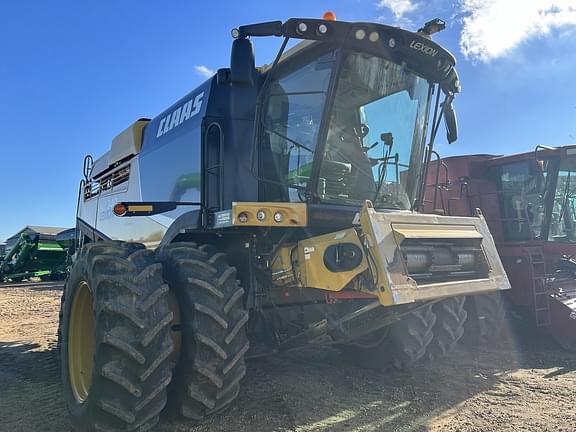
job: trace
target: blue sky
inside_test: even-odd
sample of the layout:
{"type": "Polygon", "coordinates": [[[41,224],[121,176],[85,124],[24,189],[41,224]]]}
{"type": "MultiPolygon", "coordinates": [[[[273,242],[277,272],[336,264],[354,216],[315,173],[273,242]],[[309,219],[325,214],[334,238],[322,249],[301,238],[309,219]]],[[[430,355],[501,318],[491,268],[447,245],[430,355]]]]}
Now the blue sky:
{"type": "MultiPolygon", "coordinates": [[[[89,153],[98,156],[108,149],[112,138],[139,117],[152,117],[203,81],[205,72],[229,65],[230,29],[240,24],[299,16],[320,17],[325,10],[333,10],[342,21],[378,21],[401,25],[414,30],[430,18],[439,17],[448,21],[448,29],[435,37],[456,55],[463,89],[456,102],[460,126],[460,140],[449,147],[441,137],[437,147],[443,155],[470,153],[507,153],[532,150],[537,144],[560,145],[576,141],[576,0],[420,0],[247,1],[242,2],[101,0],[97,2],[26,0],[0,3],[0,241],[27,224],[73,226],[78,185],[81,177],[83,155],[89,153]]],[[[258,64],[271,61],[280,40],[255,40],[258,64]]]]}

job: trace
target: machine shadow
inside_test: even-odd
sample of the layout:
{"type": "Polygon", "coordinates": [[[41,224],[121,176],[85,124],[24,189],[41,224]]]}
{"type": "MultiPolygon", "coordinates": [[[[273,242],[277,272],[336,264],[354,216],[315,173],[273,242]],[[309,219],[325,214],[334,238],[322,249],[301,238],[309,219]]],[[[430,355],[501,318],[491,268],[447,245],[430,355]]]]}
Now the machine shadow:
{"type": "MultiPolygon", "coordinates": [[[[430,422],[469,398],[495,387],[505,375],[519,368],[550,370],[544,377],[549,379],[576,370],[576,353],[564,352],[546,337],[527,327],[515,326],[512,330],[513,338],[495,346],[484,348],[461,346],[443,360],[418,365],[408,372],[363,370],[348,362],[337,349],[330,347],[312,348],[283,355],[247,361],[248,373],[242,384],[242,391],[236,403],[227,411],[198,426],[172,418],[163,417],[157,431],[168,432],[244,431],[249,432],[288,431],[317,432],[340,431],[428,431],[430,422]]],[[[0,342],[0,406],[5,424],[14,426],[13,430],[51,430],[67,430],[63,410],[58,361],[54,346],[44,350],[39,344],[28,342],[0,342]],[[15,400],[16,392],[22,393],[22,389],[33,389],[34,394],[15,400]],[[24,416],[30,424],[28,429],[17,429],[24,416]],[[35,416],[22,415],[34,411],[35,416]]]]}
{"type": "Polygon", "coordinates": [[[0,410],[1,416],[0,431],[21,432],[33,431],[54,432],[65,432],[70,430],[68,426],[64,410],[62,393],[60,381],[60,371],[55,347],[44,347],[32,342],[8,342],[0,341],[0,410]]]}
{"type": "Polygon", "coordinates": [[[57,351],[55,347],[51,347],[44,349],[38,344],[34,342],[18,341],[14,341],[6,342],[0,341],[0,368],[4,375],[11,376],[19,380],[36,381],[42,381],[48,383],[60,382],[60,369],[57,356],[57,351]]]}
{"type": "Polygon", "coordinates": [[[538,369],[558,369],[548,377],[572,371],[576,366],[576,354],[568,353],[539,335],[535,335],[532,328],[528,334],[522,326],[511,330],[512,338],[489,348],[460,346],[446,358],[432,363],[423,363],[408,371],[376,371],[357,368],[346,360],[337,349],[328,347],[304,350],[283,355],[249,361],[247,378],[243,381],[241,395],[230,410],[209,420],[207,424],[195,427],[167,419],[161,424],[161,431],[310,431],[317,432],[340,431],[427,431],[431,421],[477,394],[494,388],[508,374],[519,368],[538,369]]]}

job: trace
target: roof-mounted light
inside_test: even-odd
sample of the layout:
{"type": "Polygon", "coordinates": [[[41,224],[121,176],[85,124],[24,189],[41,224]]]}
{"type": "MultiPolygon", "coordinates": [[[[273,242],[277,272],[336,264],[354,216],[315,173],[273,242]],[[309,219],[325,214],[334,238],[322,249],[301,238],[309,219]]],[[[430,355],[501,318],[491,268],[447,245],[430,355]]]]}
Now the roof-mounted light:
{"type": "Polygon", "coordinates": [[[322,19],[332,21],[336,21],[336,16],[334,12],[330,11],[327,11],[323,14],[322,19]]]}
{"type": "Polygon", "coordinates": [[[297,26],[297,33],[302,34],[304,34],[306,31],[307,33],[308,28],[307,24],[303,22],[300,22],[297,26]]]}
{"type": "Polygon", "coordinates": [[[328,31],[328,29],[327,25],[323,24],[320,24],[317,28],[317,34],[321,35],[325,35],[328,31]]]}
{"type": "Polygon", "coordinates": [[[366,36],[366,31],[363,29],[357,29],[355,33],[355,38],[358,40],[363,40],[366,36]]]}

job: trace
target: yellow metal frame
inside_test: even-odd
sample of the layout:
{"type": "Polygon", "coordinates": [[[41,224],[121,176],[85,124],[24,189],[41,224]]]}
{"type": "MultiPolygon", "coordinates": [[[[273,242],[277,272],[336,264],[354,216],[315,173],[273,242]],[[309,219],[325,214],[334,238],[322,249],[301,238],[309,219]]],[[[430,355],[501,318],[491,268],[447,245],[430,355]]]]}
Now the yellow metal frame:
{"type": "Polygon", "coordinates": [[[237,226],[285,227],[306,227],[308,218],[306,203],[290,203],[268,202],[232,202],[232,225],[237,226]],[[274,213],[279,213],[283,216],[281,222],[274,221],[274,213]],[[258,220],[256,214],[262,210],[265,214],[264,220],[258,220]],[[242,223],[239,219],[239,214],[244,213],[247,217],[247,221],[242,223]]]}
{"type": "Polygon", "coordinates": [[[320,289],[328,291],[340,291],[350,285],[358,275],[366,271],[373,279],[373,285],[357,284],[351,288],[376,296],[382,305],[388,306],[462,295],[477,294],[511,288],[484,217],[453,217],[419,214],[407,211],[376,211],[368,200],[361,210],[359,216],[360,227],[347,229],[301,240],[294,244],[288,244],[280,248],[272,260],[271,266],[273,283],[278,286],[289,286],[320,289]],[[408,274],[400,246],[405,239],[437,240],[442,239],[457,240],[469,240],[481,246],[488,268],[487,275],[466,280],[451,280],[420,284],[408,274]],[[357,267],[348,271],[334,272],[328,269],[323,260],[328,247],[340,243],[353,243],[362,249],[364,257],[357,267]]]}
{"type": "Polygon", "coordinates": [[[365,271],[368,267],[366,257],[363,258],[359,266],[349,271],[334,272],[329,270],[324,263],[324,257],[326,250],[330,246],[341,243],[351,243],[356,245],[362,250],[362,245],[355,230],[351,228],[346,230],[331,233],[303,240],[298,243],[298,271],[299,275],[298,279],[305,287],[322,289],[332,291],[340,291],[350,283],[356,276],[365,271]]]}
{"type": "Polygon", "coordinates": [[[374,268],[372,272],[375,277],[376,293],[384,306],[430,300],[445,297],[478,294],[500,290],[509,289],[510,285],[486,222],[483,217],[459,217],[418,214],[409,212],[380,212],[374,209],[371,202],[367,201],[360,212],[360,224],[365,237],[365,245],[373,259],[374,268]],[[487,277],[478,279],[452,281],[424,284],[418,284],[413,278],[409,277],[400,254],[399,247],[403,240],[408,238],[431,239],[473,239],[480,242],[489,268],[487,277]]]}
{"type": "Polygon", "coordinates": [[[143,137],[143,131],[146,125],[151,121],[142,119],[135,122],[123,131],[113,139],[109,155],[108,156],[110,165],[131,155],[135,155],[139,153],[141,149],[143,137]]]}
{"type": "Polygon", "coordinates": [[[92,381],[92,375],[94,363],[95,343],[95,322],[93,312],[93,300],[91,292],[87,282],[81,281],[77,288],[72,301],[68,334],[68,352],[69,376],[72,389],[75,398],[77,402],[81,403],[85,402],[88,397],[92,381]]]}

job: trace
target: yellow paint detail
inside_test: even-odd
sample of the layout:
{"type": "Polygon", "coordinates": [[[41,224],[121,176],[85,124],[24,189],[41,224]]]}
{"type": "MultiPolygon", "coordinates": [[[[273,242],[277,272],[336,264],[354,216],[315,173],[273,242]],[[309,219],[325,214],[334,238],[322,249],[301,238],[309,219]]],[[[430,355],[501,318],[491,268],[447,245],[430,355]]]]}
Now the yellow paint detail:
{"type": "Polygon", "coordinates": [[[391,225],[397,240],[399,243],[405,239],[417,238],[415,239],[430,239],[434,238],[451,239],[482,239],[482,234],[476,230],[475,225],[443,225],[421,224],[404,224],[392,223],[391,225]]]}
{"type": "Polygon", "coordinates": [[[374,226],[372,223],[371,212],[375,211],[372,206],[372,202],[366,201],[360,212],[360,222],[364,236],[365,236],[366,248],[372,257],[371,262],[372,267],[372,274],[375,279],[374,281],[376,294],[381,304],[387,306],[395,304],[390,287],[391,284],[386,266],[387,258],[379,246],[383,245],[385,251],[394,256],[397,246],[395,239],[390,228],[384,231],[381,226],[374,226]]]}
{"type": "Polygon", "coordinates": [[[349,271],[335,272],[328,269],[324,263],[324,255],[327,248],[333,245],[341,243],[352,243],[363,249],[356,231],[352,228],[345,230],[314,237],[298,242],[298,251],[297,258],[299,279],[304,287],[317,288],[332,291],[340,291],[347,285],[358,275],[367,269],[367,262],[365,256],[362,260],[359,266],[349,271]]]}
{"type": "Polygon", "coordinates": [[[360,265],[350,271],[334,272],[328,269],[324,262],[324,257],[327,247],[341,243],[352,243],[363,249],[355,229],[351,228],[345,230],[309,238],[301,241],[296,245],[287,245],[278,251],[272,262],[272,279],[276,285],[291,285],[306,288],[314,288],[332,291],[339,291],[346,287],[354,278],[367,269],[367,262],[365,256],[361,261],[360,265]]]}
{"type": "Polygon", "coordinates": [[[369,261],[373,267],[372,272],[380,303],[384,306],[436,299],[445,297],[485,293],[511,288],[484,217],[457,217],[419,214],[408,212],[380,212],[375,210],[368,200],[360,210],[360,223],[365,240],[365,245],[372,257],[369,261]],[[437,240],[470,240],[478,243],[486,257],[488,269],[487,277],[467,280],[450,280],[419,284],[408,274],[400,248],[403,241],[408,239],[437,240]]]}
{"type": "Polygon", "coordinates": [[[292,264],[292,257],[294,252],[296,252],[296,244],[291,244],[280,248],[272,260],[271,265],[271,273],[273,284],[281,286],[296,286],[298,285],[295,278],[294,270],[292,264]]]}
{"type": "Polygon", "coordinates": [[[138,154],[141,150],[144,127],[149,123],[149,120],[138,120],[123,131],[113,139],[110,152],[108,156],[108,164],[110,165],[129,156],[138,154]]]}
{"type": "Polygon", "coordinates": [[[153,210],[153,206],[151,205],[129,205],[128,208],[128,212],[152,212],[153,210]]]}
{"type": "Polygon", "coordinates": [[[232,224],[236,226],[251,226],[274,227],[303,227],[307,225],[307,205],[304,203],[289,203],[267,202],[234,202],[232,205],[232,224]],[[242,213],[246,214],[248,218],[246,222],[241,222],[238,217],[242,213]],[[258,211],[263,211],[265,216],[263,220],[258,220],[257,215],[258,211]],[[277,213],[281,215],[281,222],[275,221],[274,216],[277,213]]]}
{"type": "Polygon", "coordinates": [[[72,389],[75,399],[80,403],[85,402],[88,396],[92,380],[92,376],[95,348],[95,325],[93,311],[93,302],[91,293],[88,284],[83,280],[77,288],[72,303],[68,336],[68,352],[69,376],[72,389]]]}

